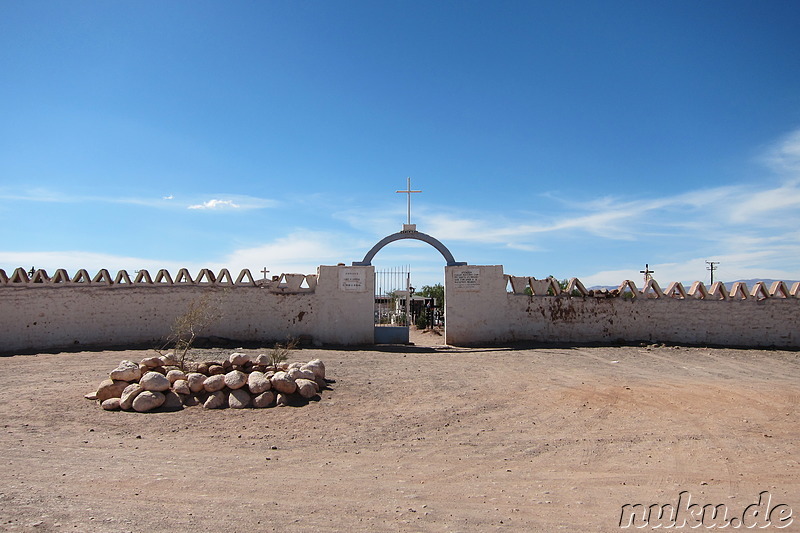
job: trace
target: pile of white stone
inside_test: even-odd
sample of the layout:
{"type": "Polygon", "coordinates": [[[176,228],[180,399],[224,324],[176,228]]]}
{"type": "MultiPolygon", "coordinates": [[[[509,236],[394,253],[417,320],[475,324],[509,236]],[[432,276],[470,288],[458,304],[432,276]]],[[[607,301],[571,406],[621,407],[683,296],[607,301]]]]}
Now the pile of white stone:
{"type": "Polygon", "coordinates": [[[314,398],[319,392],[327,387],[324,363],[318,359],[303,363],[282,363],[271,367],[268,355],[251,356],[245,353],[235,352],[223,362],[188,363],[184,365],[185,371],[179,369],[178,363],[171,354],[143,359],[140,363],[124,360],[110,374],[109,379],[103,381],[96,392],[86,395],[86,399],[97,400],[104,410],[131,410],[139,412],[148,412],[156,409],[177,410],[187,406],[201,405],[207,409],[232,408],[261,408],[294,404],[314,398]]]}

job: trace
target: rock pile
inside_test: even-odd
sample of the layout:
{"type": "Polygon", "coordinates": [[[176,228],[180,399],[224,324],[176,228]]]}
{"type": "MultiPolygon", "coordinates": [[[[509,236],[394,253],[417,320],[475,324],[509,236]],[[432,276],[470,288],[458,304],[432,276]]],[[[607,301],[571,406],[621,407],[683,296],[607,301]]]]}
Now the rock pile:
{"type": "Polygon", "coordinates": [[[186,371],[180,370],[177,362],[171,354],[143,359],[139,364],[126,360],[121,362],[99,386],[96,392],[85,395],[87,399],[97,400],[104,410],[129,410],[145,412],[160,408],[164,410],[178,410],[186,406],[200,405],[209,409],[226,408],[261,408],[294,404],[313,398],[327,386],[324,363],[318,359],[307,362],[283,363],[273,366],[269,364],[269,357],[263,354],[256,356],[235,352],[227,359],[221,362],[186,363],[186,371]]]}

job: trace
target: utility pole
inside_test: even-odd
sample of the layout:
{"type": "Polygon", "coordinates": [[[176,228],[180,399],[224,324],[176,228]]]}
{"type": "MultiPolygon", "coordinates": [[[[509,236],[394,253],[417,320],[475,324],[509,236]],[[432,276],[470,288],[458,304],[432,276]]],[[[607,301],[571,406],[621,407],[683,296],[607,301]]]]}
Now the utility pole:
{"type": "Polygon", "coordinates": [[[717,270],[718,266],[720,262],[718,261],[706,261],[707,267],[706,267],[710,272],[710,284],[713,285],[714,283],[714,271],[717,270]]]}
{"type": "Polygon", "coordinates": [[[653,277],[650,275],[654,273],[654,271],[649,270],[649,264],[646,264],[645,270],[640,271],[644,276],[644,284],[646,285],[648,281],[653,277]]]}

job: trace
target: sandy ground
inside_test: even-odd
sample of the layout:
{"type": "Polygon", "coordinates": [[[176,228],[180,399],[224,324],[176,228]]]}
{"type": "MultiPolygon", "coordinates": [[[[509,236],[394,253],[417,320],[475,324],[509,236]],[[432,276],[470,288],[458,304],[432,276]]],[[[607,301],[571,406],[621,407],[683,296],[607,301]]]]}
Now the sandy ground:
{"type": "Polygon", "coordinates": [[[119,361],[154,355],[145,351],[109,351],[0,357],[0,531],[144,532],[149,531],[618,531],[622,505],[676,503],[680,492],[689,491],[693,504],[725,504],[734,517],[765,492],[794,511],[795,521],[783,531],[800,530],[800,410],[800,352],[667,347],[537,348],[505,347],[462,349],[431,346],[441,337],[415,335],[416,347],[354,350],[304,349],[293,353],[295,361],[323,358],[333,385],[319,400],[303,407],[209,411],[196,406],[179,412],[143,414],[105,411],[85,398],[119,361]]]}

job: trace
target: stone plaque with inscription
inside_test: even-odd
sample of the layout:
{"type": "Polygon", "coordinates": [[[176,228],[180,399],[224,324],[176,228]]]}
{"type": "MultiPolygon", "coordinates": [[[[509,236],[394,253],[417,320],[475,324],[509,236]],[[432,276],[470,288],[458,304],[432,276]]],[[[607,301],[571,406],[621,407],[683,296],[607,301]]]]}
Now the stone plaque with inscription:
{"type": "Polygon", "coordinates": [[[453,273],[454,289],[462,291],[476,291],[480,290],[480,269],[469,269],[459,270],[453,273]]]}
{"type": "Polygon", "coordinates": [[[366,290],[366,270],[358,268],[343,268],[339,270],[339,286],[341,291],[362,292],[366,290]]]}

